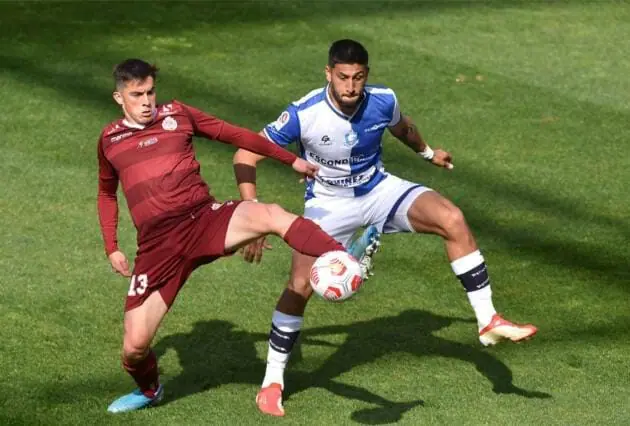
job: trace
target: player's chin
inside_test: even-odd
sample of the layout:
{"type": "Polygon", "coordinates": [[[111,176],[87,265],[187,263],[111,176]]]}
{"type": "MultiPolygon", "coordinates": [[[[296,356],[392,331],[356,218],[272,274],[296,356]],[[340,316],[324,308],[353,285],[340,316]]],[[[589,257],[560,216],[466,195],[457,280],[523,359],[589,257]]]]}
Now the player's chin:
{"type": "Polygon", "coordinates": [[[139,116],[136,120],[137,123],[144,125],[149,123],[153,120],[153,116],[151,115],[147,115],[149,116],[142,114],[144,115],[139,116]]]}
{"type": "Polygon", "coordinates": [[[359,97],[355,97],[357,98],[344,98],[341,103],[343,107],[351,108],[356,106],[358,101],[359,97]]]}

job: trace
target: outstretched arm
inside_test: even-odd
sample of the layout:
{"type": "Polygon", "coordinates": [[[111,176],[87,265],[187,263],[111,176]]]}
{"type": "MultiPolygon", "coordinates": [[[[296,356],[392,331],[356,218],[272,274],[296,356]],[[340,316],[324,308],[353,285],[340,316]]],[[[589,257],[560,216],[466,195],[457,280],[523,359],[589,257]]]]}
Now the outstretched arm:
{"type": "Polygon", "coordinates": [[[439,149],[433,150],[425,141],[410,117],[402,114],[400,121],[395,125],[389,128],[390,133],[426,160],[438,166],[453,169],[452,158],[449,152],[439,149]]]}
{"type": "Polygon", "coordinates": [[[292,166],[295,171],[310,177],[314,177],[318,170],[318,167],[299,158],[294,154],[271,142],[263,136],[243,127],[234,125],[198,110],[189,106],[184,106],[188,112],[194,127],[195,134],[208,138],[233,145],[263,156],[273,158],[285,164],[292,166]]]}

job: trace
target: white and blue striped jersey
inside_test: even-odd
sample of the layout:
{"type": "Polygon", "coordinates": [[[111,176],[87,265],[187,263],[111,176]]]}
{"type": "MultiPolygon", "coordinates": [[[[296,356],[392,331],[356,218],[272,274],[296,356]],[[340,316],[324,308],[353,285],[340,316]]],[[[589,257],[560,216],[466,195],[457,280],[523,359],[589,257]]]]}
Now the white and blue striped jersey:
{"type": "Polygon", "coordinates": [[[346,197],[355,197],[367,194],[380,182],[387,177],[381,160],[382,136],[386,128],[396,125],[402,119],[395,92],[389,88],[366,85],[362,101],[352,116],[347,116],[336,108],[329,97],[327,87],[312,91],[301,99],[289,105],[276,121],[266,126],[264,132],[269,139],[279,145],[284,146],[294,142],[298,143],[300,155],[306,160],[319,166],[320,170],[316,179],[307,181],[305,200],[323,196],[346,197]]]}

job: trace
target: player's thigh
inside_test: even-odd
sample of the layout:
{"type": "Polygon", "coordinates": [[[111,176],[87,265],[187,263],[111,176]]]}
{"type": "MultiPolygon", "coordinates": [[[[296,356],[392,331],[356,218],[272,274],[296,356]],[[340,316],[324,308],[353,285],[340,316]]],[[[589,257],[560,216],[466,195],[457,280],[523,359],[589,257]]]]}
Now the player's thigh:
{"type": "Polygon", "coordinates": [[[124,336],[123,349],[126,356],[144,354],[149,347],[154,337],[161,322],[169,309],[158,290],[149,295],[143,304],[124,313],[124,336]]]}
{"type": "Polygon", "coordinates": [[[313,198],[305,203],[304,217],[310,219],[318,225],[327,233],[346,247],[347,247],[354,233],[363,225],[365,221],[357,198],[328,197],[324,198],[313,198]]]}
{"type": "Polygon", "coordinates": [[[232,252],[239,248],[246,245],[262,236],[272,233],[280,235],[284,234],[289,228],[297,216],[288,212],[276,204],[268,204],[252,202],[241,202],[234,211],[229,221],[226,232],[224,243],[225,251],[232,252]]]}
{"type": "Polygon", "coordinates": [[[190,266],[177,248],[177,244],[170,245],[174,238],[166,236],[149,250],[144,250],[140,248],[129,285],[125,305],[125,317],[124,321],[125,331],[125,349],[126,353],[141,351],[149,345],[164,316],[174,301],[190,272],[190,266]]]}
{"type": "Polygon", "coordinates": [[[436,234],[446,238],[460,232],[469,233],[465,219],[460,209],[439,193],[433,191],[422,194],[414,199],[407,213],[408,220],[415,232],[436,234]]]}
{"type": "Polygon", "coordinates": [[[408,213],[415,199],[423,194],[433,192],[433,190],[423,185],[405,180],[393,175],[388,175],[378,186],[364,197],[364,208],[367,210],[370,223],[376,225],[382,233],[415,232],[414,228],[409,220],[408,213]]]}

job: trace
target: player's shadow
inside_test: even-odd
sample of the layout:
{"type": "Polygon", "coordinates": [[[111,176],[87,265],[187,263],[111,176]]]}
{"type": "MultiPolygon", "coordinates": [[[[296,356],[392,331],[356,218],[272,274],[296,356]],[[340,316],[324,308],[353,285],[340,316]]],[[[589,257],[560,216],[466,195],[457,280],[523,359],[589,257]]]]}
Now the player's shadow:
{"type": "MultiPolygon", "coordinates": [[[[360,388],[337,382],[335,378],[363,364],[368,364],[389,353],[402,352],[420,357],[431,356],[451,358],[470,363],[491,383],[493,391],[498,394],[512,394],[528,398],[551,398],[549,394],[538,391],[522,389],[514,384],[511,370],[502,362],[480,347],[468,345],[436,336],[436,332],[451,325],[454,321],[474,322],[474,320],[447,317],[420,310],[408,310],[396,316],[378,318],[349,325],[324,327],[304,330],[303,338],[311,341],[323,335],[346,334],[347,338],[338,350],[316,371],[305,373],[288,371],[285,400],[307,388],[320,387],[347,398],[357,399],[377,406],[376,408],[360,410],[352,414],[352,418],[358,422],[368,424],[380,424],[398,421],[407,410],[423,404],[421,400],[398,402],[391,401],[360,388]]],[[[423,384],[419,382],[418,387],[422,388],[423,384]]]]}
{"type": "MultiPolygon", "coordinates": [[[[356,411],[350,415],[352,419],[362,424],[380,424],[400,420],[405,412],[424,403],[421,399],[399,402],[390,400],[367,389],[337,381],[340,375],[362,365],[372,363],[382,356],[394,352],[403,352],[420,357],[433,356],[452,358],[471,363],[490,382],[495,393],[517,395],[530,398],[549,398],[550,394],[522,389],[514,385],[512,372],[506,365],[483,349],[442,338],[433,334],[457,321],[472,321],[441,316],[420,310],[409,310],[395,316],[378,318],[353,324],[305,329],[294,352],[293,363],[301,359],[301,347],[307,348],[312,345],[323,345],[338,348],[316,371],[302,372],[288,368],[285,401],[308,388],[319,387],[345,398],[358,400],[376,406],[356,411]],[[347,337],[341,346],[326,342],[322,336],[344,333],[347,337]]],[[[191,332],[174,334],[160,339],[154,348],[158,357],[162,357],[169,349],[175,350],[182,370],[176,377],[168,377],[167,373],[163,378],[166,388],[165,403],[226,384],[235,383],[260,385],[264,373],[265,363],[258,356],[255,342],[266,341],[268,335],[261,333],[251,333],[237,330],[234,324],[226,321],[214,320],[196,323],[191,332]]]]}
{"type": "Polygon", "coordinates": [[[159,359],[170,349],[175,350],[182,372],[178,375],[169,379],[168,374],[163,375],[164,384],[166,389],[164,403],[166,403],[217,387],[223,384],[236,383],[245,383],[252,384],[261,382],[265,367],[263,361],[258,357],[255,346],[256,340],[263,340],[267,336],[251,334],[237,329],[235,325],[227,321],[217,320],[197,322],[190,333],[177,333],[161,338],[153,348],[159,359]]]}

